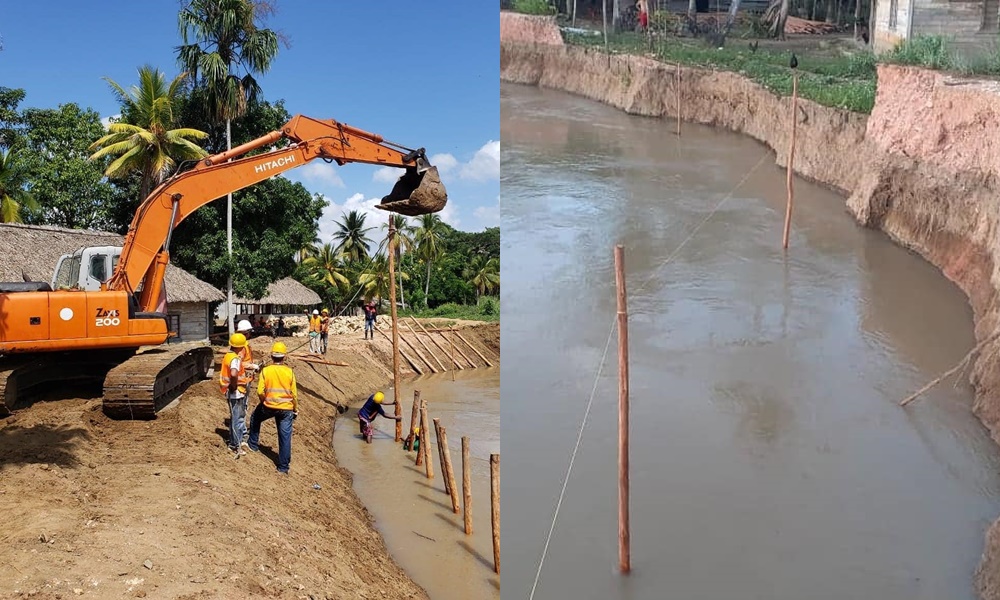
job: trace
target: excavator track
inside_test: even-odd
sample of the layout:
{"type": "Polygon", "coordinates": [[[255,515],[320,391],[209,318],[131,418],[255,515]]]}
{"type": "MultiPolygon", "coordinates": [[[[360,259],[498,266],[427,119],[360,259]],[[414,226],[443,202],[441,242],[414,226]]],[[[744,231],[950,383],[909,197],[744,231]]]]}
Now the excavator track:
{"type": "Polygon", "coordinates": [[[131,352],[115,351],[96,351],[84,353],[43,353],[23,355],[10,355],[0,358],[0,417],[8,416],[16,408],[34,399],[42,392],[62,389],[64,395],[68,385],[77,388],[88,385],[98,391],[109,371],[128,357],[131,352]]]}
{"type": "Polygon", "coordinates": [[[134,420],[155,418],[156,413],[192,384],[205,378],[213,366],[214,354],[212,347],[199,344],[171,344],[146,349],[110,370],[104,382],[104,394],[103,411],[110,418],[134,420]]]}

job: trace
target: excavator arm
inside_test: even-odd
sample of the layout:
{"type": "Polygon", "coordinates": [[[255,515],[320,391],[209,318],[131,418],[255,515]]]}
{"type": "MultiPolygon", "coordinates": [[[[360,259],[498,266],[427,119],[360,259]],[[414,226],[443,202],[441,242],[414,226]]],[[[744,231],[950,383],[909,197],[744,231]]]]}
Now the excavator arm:
{"type": "Polygon", "coordinates": [[[138,209],[126,236],[117,268],[107,284],[107,289],[133,292],[145,280],[139,302],[142,311],[152,311],[158,300],[169,255],[170,236],[173,229],[192,213],[209,202],[319,158],[342,165],[353,162],[404,168],[404,172],[389,195],[383,198],[378,208],[411,216],[441,211],[448,197],[435,168],[428,163],[423,149],[411,149],[386,141],[380,136],[331,120],[319,120],[297,115],[279,130],[225,152],[202,159],[196,166],[169,179],[156,188],[138,209]],[[252,156],[244,156],[249,152],[283,140],[291,142],[287,147],[252,156]]]}

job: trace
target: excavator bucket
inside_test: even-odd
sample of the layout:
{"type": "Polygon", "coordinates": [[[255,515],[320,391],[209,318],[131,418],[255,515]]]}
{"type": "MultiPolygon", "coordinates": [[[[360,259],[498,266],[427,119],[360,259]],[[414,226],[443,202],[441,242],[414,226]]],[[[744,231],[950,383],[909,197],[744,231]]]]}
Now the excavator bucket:
{"type": "Polygon", "coordinates": [[[407,168],[405,173],[397,181],[389,195],[383,197],[377,208],[407,216],[416,216],[437,212],[443,209],[447,202],[447,193],[441,181],[436,167],[429,167],[421,172],[418,168],[407,168]]]}

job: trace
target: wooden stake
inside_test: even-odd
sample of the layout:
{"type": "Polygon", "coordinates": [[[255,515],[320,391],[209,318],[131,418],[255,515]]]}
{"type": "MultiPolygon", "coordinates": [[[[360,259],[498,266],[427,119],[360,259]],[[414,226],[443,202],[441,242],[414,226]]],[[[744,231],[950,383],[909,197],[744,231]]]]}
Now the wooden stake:
{"type": "Polygon", "coordinates": [[[787,200],[782,247],[787,250],[788,246],[793,200],[793,165],[796,136],[797,116],[797,82],[798,80],[797,71],[793,69],[792,114],[791,137],[786,174],[787,200]]]}
{"type": "Polygon", "coordinates": [[[414,346],[407,338],[400,333],[400,338],[414,353],[417,356],[431,369],[432,373],[437,373],[438,371],[430,361],[421,353],[419,349],[414,346]]]}
{"type": "Polygon", "coordinates": [[[677,127],[677,135],[681,136],[681,64],[677,62],[676,69],[676,96],[677,118],[676,129],[677,127]]]}
{"type": "Polygon", "coordinates": [[[484,361],[487,366],[491,367],[493,366],[491,362],[475,347],[464,338],[461,333],[456,331],[455,334],[464,342],[484,361]]]}
{"type": "MultiPolygon", "coordinates": [[[[401,417],[401,392],[399,376],[399,357],[398,338],[394,256],[395,252],[394,244],[396,231],[392,215],[390,215],[388,237],[389,273],[390,287],[389,291],[392,326],[393,366],[393,386],[395,405],[394,416],[401,417]]],[[[395,440],[398,444],[401,439],[402,423],[399,419],[395,425],[395,440]]]]}
{"type": "Polygon", "coordinates": [[[408,328],[413,335],[413,336],[421,346],[435,361],[442,371],[446,371],[447,369],[442,361],[438,358],[422,339],[418,331],[408,324],[408,328]]]}
{"type": "Polygon", "coordinates": [[[491,482],[491,508],[492,530],[494,561],[494,569],[495,573],[500,574],[500,497],[499,474],[499,454],[490,454],[490,460],[491,482]]]}
{"type": "Polygon", "coordinates": [[[429,447],[430,440],[430,436],[428,424],[427,407],[427,400],[422,401],[421,416],[421,421],[422,441],[421,445],[424,461],[426,477],[429,479],[433,479],[433,469],[429,447]]]}
{"type": "MultiPolygon", "coordinates": [[[[419,427],[419,423],[420,391],[415,389],[414,392],[414,397],[411,412],[411,418],[409,431],[410,449],[415,438],[414,433],[414,428],[419,427]]],[[[418,453],[418,460],[419,458],[419,451],[418,453]]]]}
{"type": "Polygon", "coordinates": [[[461,438],[462,453],[463,491],[464,519],[465,535],[471,535],[473,531],[472,528],[471,505],[471,481],[470,470],[469,447],[469,439],[466,435],[461,438]]]}
{"type": "Polygon", "coordinates": [[[630,569],[629,485],[629,400],[628,377],[628,323],[626,285],[623,252],[623,246],[619,244],[615,248],[614,254],[616,278],[617,296],[619,379],[619,475],[618,479],[619,495],[619,567],[622,573],[628,573],[630,569]]]}
{"type": "MultiPolygon", "coordinates": [[[[398,353],[398,355],[403,357],[408,363],[411,367],[418,375],[423,373],[423,372],[416,363],[416,362],[400,349],[398,348],[398,344],[396,344],[394,354],[398,353]]],[[[377,331],[391,343],[393,340],[380,329],[376,328],[375,330],[377,331]]]]}
{"type": "MultiPolygon", "coordinates": [[[[433,336],[425,329],[421,323],[411,316],[410,318],[424,334],[426,334],[433,344],[443,353],[447,355],[448,353],[433,336]]],[[[454,360],[454,354],[452,351],[451,355],[452,361],[458,369],[464,369],[458,362],[454,360]]]]}
{"type": "Polygon", "coordinates": [[[455,478],[447,440],[446,428],[442,425],[440,428],[441,444],[443,451],[445,466],[445,477],[447,481],[447,486],[450,491],[450,495],[454,514],[459,514],[459,504],[458,495],[455,482],[455,478]]]}
{"type": "MultiPolygon", "coordinates": [[[[454,344],[453,340],[450,336],[446,336],[444,332],[440,332],[442,336],[449,340],[450,343],[453,350],[457,350],[462,357],[469,363],[471,368],[477,368],[476,364],[468,357],[460,347],[454,344]]],[[[455,333],[451,330],[448,330],[453,333],[455,333]]]]}
{"type": "Polygon", "coordinates": [[[446,475],[446,470],[441,438],[441,431],[440,418],[434,418],[432,419],[435,431],[436,439],[436,443],[438,451],[439,463],[444,481],[444,489],[445,493],[450,495],[451,493],[446,475]]]}
{"type": "Polygon", "coordinates": [[[946,371],[914,393],[899,402],[899,405],[904,407],[916,399],[930,389],[938,385],[941,381],[957,372],[967,366],[973,357],[988,343],[1000,336],[1000,332],[996,332],[979,343],[971,350],[966,355],[957,365],[946,371]]]}

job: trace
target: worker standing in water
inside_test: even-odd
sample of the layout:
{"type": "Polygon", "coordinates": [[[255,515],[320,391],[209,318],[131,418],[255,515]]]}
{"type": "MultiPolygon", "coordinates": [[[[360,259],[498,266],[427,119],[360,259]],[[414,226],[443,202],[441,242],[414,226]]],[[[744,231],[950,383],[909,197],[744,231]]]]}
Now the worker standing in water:
{"type": "Polygon", "coordinates": [[[329,309],[323,308],[320,323],[320,337],[322,352],[325,355],[327,351],[329,324],[330,324],[329,309]]]}
{"type": "Polygon", "coordinates": [[[380,415],[383,417],[397,421],[401,421],[403,416],[389,416],[384,410],[383,406],[394,406],[396,401],[383,405],[384,395],[381,391],[378,391],[370,396],[366,402],[359,411],[359,426],[362,437],[365,437],[367,429],[371,427],[372,422],[380,415]]]}
{"type": "Polygon", "coordinates": [[[234,333],[230,338],[230,350],[223,358],[220,370],[220,390],[228,401],[230,410],[229,449],[234,452],[234,457],[238,457],[246,454],[244,437],[247,433],[246,419],[247,405],[247,389],[252,381],[257,366],[251,362],[252,358],[246,338],[242,333],[234,333]]]}
{"type": "Polygon", "coordinates": [[[271,351],[272,364],[265,367],[261,372],[257,391],[260,401],[251,416],[249,440],[249,449],[259,453],[259,436],[262,422],[271,419],[275,419],[279,445],[277,469],[278,473],[288,474],[290,465],[293,422],[297,416],[297,383],[293,370],[283,363],[287,349],[283,342],[274,342],[271,351]]]}
{"type": "Polygon", "coordinates": [[[309,320],[310,353],[319,354],[320,346],[320,337],[321,320],[318,310],[314,309],[309,320]]]}

